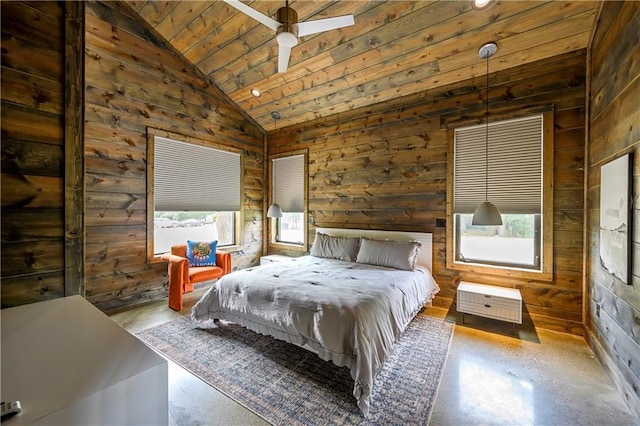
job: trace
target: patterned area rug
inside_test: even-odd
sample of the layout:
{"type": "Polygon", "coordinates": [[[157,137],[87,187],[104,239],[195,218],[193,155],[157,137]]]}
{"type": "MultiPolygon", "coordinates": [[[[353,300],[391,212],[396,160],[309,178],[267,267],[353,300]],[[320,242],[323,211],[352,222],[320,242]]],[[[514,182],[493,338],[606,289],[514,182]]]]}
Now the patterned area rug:
{"type": "Polygon", "coordinates": [[[347,368],[336,366],[299,347],[253,332],[235,324],[225,323],[218,327],[203,328],[186,316],[138,333],[139,338],[220,391],[273,424],[304,425],[336,424],[347,425],[426,425],[429,420],[453,335],[453,324],[441,320],[419,315],[411,323],[378,374],[375,381],[370,412],[365,418],[359,410],[352,395],[353,381],[347,368]]]}

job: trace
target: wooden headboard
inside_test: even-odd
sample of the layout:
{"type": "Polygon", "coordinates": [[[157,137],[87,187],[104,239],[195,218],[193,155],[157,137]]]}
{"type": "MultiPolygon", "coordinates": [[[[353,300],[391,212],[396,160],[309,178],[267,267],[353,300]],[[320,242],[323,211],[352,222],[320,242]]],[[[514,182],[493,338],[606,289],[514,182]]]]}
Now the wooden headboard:
{"type": "Polygon", "coordinates": [[[316,233],[321,233],[332,236],[345,237],[364,237],[372,239],[381,240],[408,241],[416,241],[421,242],[422,246],[417,259],[417,263],[421,266],[427,267],[432,272],[432,233],[427,233],[396,231],[385,231],[377,230],[355,229],[329,228],[316,228],[316,233]]]}

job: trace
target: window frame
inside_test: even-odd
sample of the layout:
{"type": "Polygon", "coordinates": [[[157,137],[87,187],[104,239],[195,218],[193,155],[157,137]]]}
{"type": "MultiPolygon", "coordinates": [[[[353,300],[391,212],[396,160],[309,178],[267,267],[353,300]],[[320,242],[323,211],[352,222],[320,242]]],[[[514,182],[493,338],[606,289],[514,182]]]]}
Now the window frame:
{"type": "Polygon", "coordinates": [[[478,124],[478,122],[470,123],[459,123],[448,128],[447,182],[446,223],[446,268],[458,271],[546,281],[553,281],[553,178],[554,122],[554,113],[552,107],[528,109],[511,114],[502,114],[496,117],[492,117],[492,122],[528,117],[535,114],[542,114],[543,119],[542,136],[542,196],[541,229],[542,234],[540,238],[542,266],[540,270],[534,270],[496,264],[464,262],[456,260],[455,243],[458,237],[456,233],[455,214],[453,210],[454,199],[455,141],[455,128],[478,124]]]}
{"type": "Polygon", "coordinates": [[[212,141],[171,132],[155,128],[147,127],[147,168],[146,175],[147,181],[146,188],[147,192],[146,215],[146,250],[148,263],[159,263],[165,261],[161,259],[161,255],[154,254],[154,231],[155,202],[154,195],[155,173],[155,138],[158,137],[172,139],[181,142],[194,144],[213,149],[234,153],[240,155],[240,210],[236,212],[235,216],[234,231],[234,238],[235,244],[226,246],[219,247],[219,250],[229,252],[237,251],[242,249],[243,222],[244,178],[244,165],[243,150],[231,147],[212,141]]]}
{"type": "Polygon", "coordinates": [[[268,223],[268,231],[269,235],[267,248],[269,253],[273,250],[286,250],[298,252],[307,252],[308,242],[308,150],[306,149],[297,150],[279,153],[268,156],[268,171],[267,175],[268,187],[268,201],[265,205],[264,215],[268,223]],[[279,218],[267,218],[266,213],[267,208],[273,201],[273,160],[280,158],[293,157],[293,156],[303,155],[304,177],[303,204],[303,240],[301,244],[277,241],[277,235],[279,218]]]}

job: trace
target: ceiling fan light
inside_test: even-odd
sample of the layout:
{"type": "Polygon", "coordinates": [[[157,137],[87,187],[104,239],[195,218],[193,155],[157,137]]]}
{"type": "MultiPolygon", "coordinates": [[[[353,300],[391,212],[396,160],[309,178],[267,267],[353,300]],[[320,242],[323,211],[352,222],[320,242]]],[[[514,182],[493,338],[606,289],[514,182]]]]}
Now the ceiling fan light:
{"type": "Polygon", "coordinates": [[[272,218],[280,218],[284,215],[282,215],[282,211],[280,207],[277,203],[273,203],[269,208],[267,212],[267,217],[272,218]]]}
{"type": "Polygon", "coordinates": [[[277,41],[280,46],[282,46],[290,48],[295,46],[299,43],[297,38],[293,33],[284,31],[283,32],[279,32],[276,37],[277,41]]]}
{"type": "Polygon", "coordinates": [[[499,211],[495,205],[487,201],[485,201],[476,208],[473,215],[472,221],[472,225],[479,226],[502,226],[503,222],[499,211]]]}

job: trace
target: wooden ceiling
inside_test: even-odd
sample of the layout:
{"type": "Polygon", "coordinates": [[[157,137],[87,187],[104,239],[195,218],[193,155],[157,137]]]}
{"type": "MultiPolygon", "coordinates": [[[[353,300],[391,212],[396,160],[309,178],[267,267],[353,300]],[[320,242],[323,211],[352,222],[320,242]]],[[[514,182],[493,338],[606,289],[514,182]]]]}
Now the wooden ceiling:
{"type": "MultiPolygon", "coordinates": [[[[273,127],[272,111],[278,111],[282,117],[278,124],[279,128],[382,102],[485,75],[486,61],[478,57],[478,49],[486,42],[495,41],[499,51],[490,60],[490,73],[587,47],[593,30],[600,2],[592,1],[492,1],[488,7],[476,11],[469,1],[316,1],[300,0],[288,2],[303,21],[353,14],[356,25],[301,38],[299,44],[292,49],[289,70],[283,74],[277,73],[277,45],[274,32],[221,1],[142,1],[128,0],[129,4],[137,13],[260,125],[267,130],[273,127]],[[262,96],[256,99],[249,93],[252,88],[260,89],[262,96]]],[[[275,19],[276,11],[285,1],[252,1],[245,4],[275,19]]]]}

